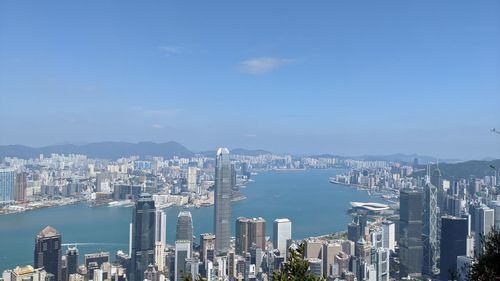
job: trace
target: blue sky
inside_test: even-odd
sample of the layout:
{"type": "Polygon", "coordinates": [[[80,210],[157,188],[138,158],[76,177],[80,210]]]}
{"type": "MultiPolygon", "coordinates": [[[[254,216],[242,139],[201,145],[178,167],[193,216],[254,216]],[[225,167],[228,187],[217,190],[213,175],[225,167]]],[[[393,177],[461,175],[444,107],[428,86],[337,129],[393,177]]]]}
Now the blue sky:
{"type": "Polygon", "coordinates": [[[488,131],[493,127],[500,127],[500,1],[170,1],[0,1],[0,144],[23,144],[35,146],[69,142],[78,143],[108,140],[161,142],[175,139],[193,150],[211,149],[221,145],[232,147],[259,148],[280,152],[309,153],[336,153],[346,155],[381,154],[401,152],[460,158],[500,157],[500,136],[488,131]]]}

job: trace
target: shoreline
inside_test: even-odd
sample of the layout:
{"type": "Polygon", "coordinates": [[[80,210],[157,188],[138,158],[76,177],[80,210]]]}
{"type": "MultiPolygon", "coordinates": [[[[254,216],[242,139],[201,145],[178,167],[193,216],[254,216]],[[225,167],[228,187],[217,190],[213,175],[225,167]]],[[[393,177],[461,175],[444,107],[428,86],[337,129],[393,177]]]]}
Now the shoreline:
{"type": "Polygon", "coordinates": [[[348,187],[355,188],[356,188],[356,190],[366,191],[369,196],[372,197],[378,197],[385,201],[390,203],[392,204],[396,204],[397,202],[390,199],[397,199],[399,198],[395,195],[389,197],[385,197],[387,196],[383,194],[372,194],[372,190],[369,188],[365,186],[357,184],[346,183],[334,180],[333,181],[330,177],[329,182],[332,184],[336,184],[348,187]]]}
{"type": "MultiPolygon", "coordinates": [[[[325,239],[339,239],[350,220],[346,211],[348,207],[348,200],[339,200],[351,196],[357,196],[360,200],[369,198],[366,193],[356,191],[352,189],[335,190],[327,180],[332,171],[317,170],[317,173],[307,173],[307,177],[291,172],[290,176],[272,172],[268,175],[254,178],[256,185],[247,184],[248,190],[242,192],[248,199],[232,205],[234,206],[232,214],[236,215],[252,217],[263,216],[269,223],[279,217],[289,217],[296,226],[292,236],[292,240],[301,240],[311,237],[317,237],[325,239]],[[304,190],[307,190],[307,198],[317,200],[316,192],[322,195],[322,204],[337,216],[334,221],[326,216],[319,216],[312,210],[302,211],[292,207],[285,215],[279,215],[284,213],[280,205],[288,206],[288,202],[300,200],[304,197],[304,190]],[[279,194],[291,194],[294,198],[286,198],[265,196],[261,199],[262,192],[268,192],[275,191],[279,194]],[[326,195],[334,197],[335,202],[341,202],[344,207],[332,207],[340,204],[332,204],[326,195]],[[294,184],[298,185],[297,190],[288,186],[294,184]],[[275,205],[268,205],[273,201],[275,205]]],[[[12,257],[13,263],[27,256],[30,260],[32,237],[40,230],[38,226],[40,222],[47,224],[54,223],[56,228],[61,223],[67,228],[63,234],[65,241],[80,242],[115,242],[128,241],[128,228],[130,221],[131,208],[109,208],[104,206],[91,209],[85,201],[79,204],[63,207],[64,209],[21,214],[28,223],[23,225],[31,235],[24,235],[18,238],[10,232],[4,232],[4,242],[0,244],[0,248],[13,251],[15,247],[9,241],[22,243],[23,248],[19,248],[19,253],[12,257]],[[102,234],[92,231],[92,226],[104,226],[102,234]],[[67,225],[59,219],[74,216],[79,220],[72,219],[67,225]]],[[[208,209],[198,209],[192,208],[194,233],[202,233],[212,231],[213,212],[208,209]]],[[[167,236],[169,243],[175,235],[175,218],[182,207],[173,206],[165,210],[171,219],[167,219],[167,236]]],[[[81,249],[81,253],[90,253],[102,250],[114,252],[116,247],[107,246],[97,247],[91,247],[81,249]]],[[[7,223],[16,223],[17,216],[1,217],[7,223]]],[[[266,230],[270,232],[266,236],[271,236],[272,230],[266,230]]]]}
{"type": "Polygon", "coordinates": [[[37,201],[30,203],[20,205],[18,204],[9,205],[7,208],[0,209],[0,216],[9,215],[28,212],[39,210],[39,209],[54,208],[81,203],[88,200],[82,199],[74,199],[62,200],[55,200],[37,201]]]}

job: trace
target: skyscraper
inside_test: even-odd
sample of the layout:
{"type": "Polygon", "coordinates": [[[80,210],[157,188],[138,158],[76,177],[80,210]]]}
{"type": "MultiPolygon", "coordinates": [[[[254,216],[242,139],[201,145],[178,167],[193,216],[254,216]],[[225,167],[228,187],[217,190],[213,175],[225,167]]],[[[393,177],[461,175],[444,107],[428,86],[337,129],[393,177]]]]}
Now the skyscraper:
{"type": "Polygon", "coordinates": [[[384,221],[383,223],[382,221],[383,237],[383,241],[382,245],[384,248],[388,248],[391,252],[395,250],[395,223],[391,221],[384,221]]]}
{"type": "Polygon", "coordinates": [[[250,249],[253,245],[254,246],[263,250],[265,250],[266,245],[265,241],[266,233],[266,222],[263,218],[259,217],[260,218],[252,218],[249,222],[249,244],[248,248],[250,249]]]}
{"type": "Polygon", "coordinates": [[[193,243],[193,225],[191,212],[187,211],[181,211],[178,215],[177,221],[176,234],[176,241],[181,240],[189,241],[192,247],[193,243]]]}
{"type": "Polygon", "coordinates": [[[160,209],[157,209],[155,213],[155,260],[157,267],[158,271],[162,272],[165,268],[165,259],[166,237],[166,213],[160,209]]]}
{"type": "Polygon", "coordinates": [[[327,278],[328,276],[333,275],[333,266],[335,259],[339,252],[341,252],[342,248],[341,244],[340,244],[336,242],[325,242],[322,246],[321,254],[321,258],[323,266],[323,277],[327,278]]]}
{"type": "Polygon", "coordinates": [[[251,219],[243,217],[239,217],[236,221],[236,253],[243,256],[247,253],[249,253],[252,246],[265,250],[265,220],[262,218],[255,218],[251,219]]]}
{"type": "Polygon", "coordinates": [[[79,265],[79,253],[77,248],[75,247],[77,246],[69,246],[66,252],[67,262],[67,271],[68,275],[76,273],[79,265]]]}
{"type": "Polygon", "coordinates": [[[481,237],[485,237],[489,234],[491,230],[494,225],[494,210],[486,206],[482,205],[475,210],[475,235],[474,239],[475,247],[475,252],[476,256],[482,254],[484,246],[481,237]]]}
{"type": "Polygon", "coordinates": [[[347,225],[347,231],[348,235],[347,236],[348,240],[354,242],[354,243],[358,241],[360,237],[361,237],[360,232],[359,224],[357,220],[357,217],[353,217],[353,221],[347,225]]]}
{"type": "Polygon", "coordinates": [[[213,259],[213,256],[209,257],[209,251],[213,251],[214,249],[215,237],[213,234],[209,233],[204,233],[200,235],[200,261],[206,263],[211,258],[213,259]]]}
{"type": "Polygon", "coordinates": [[[422,237],[423,243],[423,249],[422,272],[427,275],[432,276],[438,272],[437,262],[439,255],[439,247],[437,235],[438,227],[437,214],[438,210],[437,199],[437,187],[428,181],[424,187],[423,217],[422,237]]]}
{"type": "Polygon", "coordinates": [[[245,253],[249,252],[249,223],[248,225],[249,219],[245,217],[240,217],[236,220],[235,231],[235,250],[236,254],[243,256],[245,253]]]}
{"type": "Polygon", "coordinates": [[[441,226],[441,241],[440,245],[441,249],[440,254],[441,254],[440,261],[440,279],[446,281],[450,279],[451,275],[456,269],[457,261],[457,257],[466,255],[468,230],[468,223],[466,218],[461,218],[450,216],[443,216],[441,226]]]}
{"type": "Polygon", "coordinates": [[[62,238],[58,231],[54,228],[50,226],[47,226],[37,235],[35,243],[34,256],[34,264],[35,268],[44,268],[47,273],[54,275],[54,281],[62,281],[61,270],[61,244],[62,238]]]}
{"type": "Polygon", "coordinates": [[[26,201],[26,197],[27,179],[27,173],[23,172],[16,174],[15,184],[14,199],[15,201],[22,202],[26,201]]]}
{"type": "Polygon", "coordinates": [[[151,195],[144,193],[140,195],[140,196],[134,207],[133,214],[132,243],[132,253],[131,260],[132,258],[131,271],[131,281],[142,281],[144,273],[147,269],[149,264],[155,264],[154,258],[155,254],[155,238],[156,234],[155,227],[155,221],[156,213],[154,201],[152,199],[151,195]]]}
{"type": "Polygon", "coordinates": [[[400,259],[400,277],[413,276],[411,277],[421,276],[423,251],[422,246],[422,193],[420,190],[408,189],[400,190],[400,222],[399,231],[400,235],[399,239],[400,259]]]}
{"type": "Polygon", "coordinates": [[[85,254],[84,257],[84,264],[88,271],[87,274],[87,278],[90,280],[94,280],[98,281],[100,277],[100,273],[99,272],[96,276],[94,273],[96,272],[91,268],[97,269],[101,269],[101,267],[104,263],[108,263],[110,260],[110,256],[109,252],[98,252],[96,253],[85,254]]]}
{"type": "Polygon", "coordinates": [[[361,262],[367,264],[371,264],[371,247],[370,243],[366,241],[361,237],[356,243],[355,246],[355,256],[358,257],[361,262]]]}
{"type": "Polygon", "coordinates": [[[174,280],[177,281],[181,281],[183,276],[187,273],[186,270],[186,259],[188,259],[191,255],[191,250],[192,246],[189,240],[177,240],[175,243],[175,259],[174,276],[174,280]]]}
{"type": "Polygon", "coordinates": [[[229,155],[229,150],[226,148],[219,148],[216,155],[215,182],[215,195],[214,218],[214,226],[216,239],[215,244],[217,252],[226,252],[229,250],[230,236],[231,202],[231,165],[229,155]]]}
{"type": "Polygon", "coordinates": [[[278,249],[280,251],[280,255],[286,257],[287,255],[287,241],[292,238],[292,224],[290,220],[286,218],[282,218],[280,219],[276,219],[273,223],[273,245],[274,249],[278,249]]]}
{"type": "Polygon", "coordinates": [[[373,256],[374,256],[373,261],[376,271],[377,276],[376,280],[379,281],[389,281],[390,269],[390,250],[386,248],[376,248],[378,249],[374,249],[373,256]]]}
{"type": "Polygon", "coordinates": [[[495,217],[494,224],[495,228],[500,229],[500,201],[496,200],[498,201],[490,201],[488,205],[489,205],[490,208],[494,210],[494,219],[495,217]]]}
{"type": "Polygon", "coordinates": [[[162,242],[160,243],[166,244],[166,227],[167,229],[166,220],[166,214],[163,210],[159,209],[156,209],[155,214],[155,241],[158,242],[162,242]]]}
{"type": "Polygon", "coordinates": [[[14,170],[10,169],[0,169],[0,205],[2,204],[9,203],[14,201],[14,190],[15,174],[14,170]]]}
{"type": "Polygon", "coordinates": [[[189,166],[188,169],[187,179],[187,183],[188,191],[191,192],[196,192],[197,188],[197,167],[193,166],[189,166]]]}

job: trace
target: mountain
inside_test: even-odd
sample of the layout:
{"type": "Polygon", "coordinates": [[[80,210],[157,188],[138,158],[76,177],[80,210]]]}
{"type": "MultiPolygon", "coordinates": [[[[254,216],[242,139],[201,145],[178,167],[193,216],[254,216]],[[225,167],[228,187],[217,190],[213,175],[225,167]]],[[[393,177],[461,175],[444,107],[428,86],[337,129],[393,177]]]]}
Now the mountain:
{"type": "Polygon", "coordinates": [[[321,154],[317,154],[309,156],[309,157],[314,158],[335,158],[344,159],[348,159],[349,157],[342,156],[334,154],[330,154],[325,153],[321,154]]]}
{"type": "Polygon", "coordinates": [[[419,163],[423,164],[432,163],[436,163],[437,160],[439,163],[452,162],[452,163],[461,161],[457,159],[440,159],[435,157],[415,154],[411,154],[395,153],[397,154],[383,155],[368,155],[357,157],[357,158],[365,160],[374,160],[385,161],[400,162],[413,163],[413,161],[416,157],[418,159],[419,163]]]}
{"type": "Polygon", "coordinates": [[[236,148],[231,150],[230,149],[231,154],[238,155],[255,156],[268,154],[272,154],[273,153],[268,151],[257,149],[250,149],[236,148]]]}
{"type": "Polygon", "coordinates": [[[171,158],[175,156],[184,157],[192,157],[194,153],[182,145],[173,141],[164,143],[142,142],[137,143],[119,142],[101,142],[79,145],[68,144],[47,146],[35,148],[21,145],[8,145],[0,146],[0,159],[6,157],[32,158],[37,157],[41,154],[48,155],[53,153],[66,154],[84,154],[91,158],[114,159],[135,155],[139,156],[143,158],[147,156],[161,156],[165,158],[171,158]]]}
{"type": "MultiPolygon", "coordinates": [[[[440,163],[439,168],[443,177],[448,179],[453,178],[459,179],[457,178],[481,177],[494,175],[495,173],[494,169],[491,166],[495,167],[500,172],[500,159],[490,161],[476,160],[467,161],[458,163],[440,163]]],[[[425,174],[426,166],[422,165],[418,167],[422,170],[415,174],[423,176],[425,174]]],[[[431,165],[431,173],[436,167],[436,165],[431,165]]]]}

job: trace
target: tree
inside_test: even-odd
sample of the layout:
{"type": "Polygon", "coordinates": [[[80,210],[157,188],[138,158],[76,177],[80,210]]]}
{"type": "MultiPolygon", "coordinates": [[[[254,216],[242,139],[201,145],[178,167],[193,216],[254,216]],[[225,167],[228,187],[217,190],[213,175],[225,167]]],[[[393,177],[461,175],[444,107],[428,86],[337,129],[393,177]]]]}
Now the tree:
{"type": "Polygon", "coordinates": [[[183,281],[206,281],[206,279],[200,276],[199,276],[195,279],[192,278],[191,274],[187,274],[182,277],[183,281]]]}
{"type": "Polygon", "coordinates": [[[289,255],[286,262],[283,267],[277,271],[273,272],[273,281],[320,281],[324,278],[314,276],[309,270],[309,262],[304,259],[305,248],[305,244],[303,242],[297,250],[293,249],[289,249],[289,255]]]}
{"type": "Polygon", "coordinates": [[[485,281],[500,280],[500,229],[492,229],[489,234],[485,237],[481,237],[485,249],[482,255],[478,257],[477,261],[472,265],[469,276],[469,280],[480,281],[485,281]]]}

